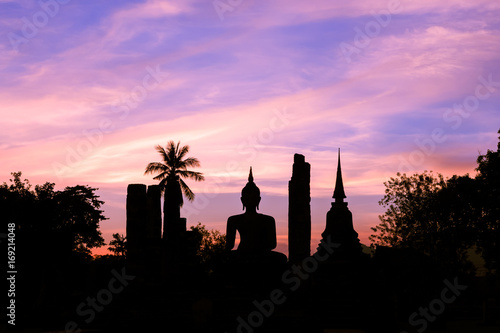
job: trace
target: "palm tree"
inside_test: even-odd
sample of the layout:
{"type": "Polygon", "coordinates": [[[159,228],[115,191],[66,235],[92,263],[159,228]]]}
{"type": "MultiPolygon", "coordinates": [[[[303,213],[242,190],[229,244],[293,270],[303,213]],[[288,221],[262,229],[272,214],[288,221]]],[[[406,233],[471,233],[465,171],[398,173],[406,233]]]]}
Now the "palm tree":
{"type": "MultiPolygon", "coordinates": [[[[182,178],[191,178],[197,181],[204,181],[203,173],[187,170],[188,167],[199,167],[200,165],[198,159],[191,157],[183,159],[189,151],[190,147],[186,145],[181,147],[179,141],[176,146],[173,140],[167,143],[166,149],[157,144],[156,149],[161,155],[163,162],[153,162],[148,164],[145,171],[145,174],[151,174],[158,173],[158,175],[152,178],[160,181],[159,185],[163,193],[168,185],[180,186],[182,191],[189,201],[193,201],[195,196],[191,189],[187,185],[182,178]]],[[[183,200],[181,195],[179,205],[183,206],[183,200]]]]}
{"type": "Polygon", "coordinates": [[[183,193],[189,201],[193,201],[195,196],[191,189],[189,188],[182,178],[190,178],[196,181],[204,181],[203,173],[187,170],[188,167],[200,167],[198,159],[191,157],[185,157],[189,150],[189,145],[180,147],[180,141],[176,144],[170,140],[164,148],[157,144],[156,149],[162,158],[162,162],[153,162],[148,164],[144,174],[157,174],[153,179],[158,180],[161,189],[164,194],[164,235],[170,234],[179,230],[180,208],[183,204],[183,193]]]}

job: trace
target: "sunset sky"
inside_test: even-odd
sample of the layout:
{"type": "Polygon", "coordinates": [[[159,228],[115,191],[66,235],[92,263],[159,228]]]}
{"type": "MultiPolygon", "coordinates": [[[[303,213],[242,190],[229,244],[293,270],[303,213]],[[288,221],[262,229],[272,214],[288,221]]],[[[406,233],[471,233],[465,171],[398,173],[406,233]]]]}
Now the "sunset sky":
{"type": "Polygon", "coordinates": [[[468,173],[474,176],[477,154],[496,148],[500,117],[500,4],[498,0],[401,1],[274,0],[266,1],[244,0],[108,1],[86,0],[0,0],[0,109],[2,120],[0,135],[0,182],[9,181],[11,171],[19,171],[34,184],[54,181],[57,189],[79,184],[97,187],[108,219],[100,224],[107,243],[114,232],[125,233],[125,204],[127,183],[155,184],[150,175],[143,176],[148,162],[160,161],[154,146],[173,140],[191,146],[190,155],[199,158],[206,182],[187,182],[198,197],[180,210],[190,227],[199,223],[225,232],[226,217],[241,213],[240,192],[247,180],[250,165],[262,195],[260,212],[276,217],[279,250],[287,253],[287,187],[290,180],[294,153],[302,153],[311,165],[312,248],[319,242],[334,187],[338,147],[341,151],[344,184],[347,198],[361,242],[369,246],[368,235],[385,209],[377,204],[384,194],[384,182],[399,171],[410,173],[431,170],[448,176],[468,173]]]}

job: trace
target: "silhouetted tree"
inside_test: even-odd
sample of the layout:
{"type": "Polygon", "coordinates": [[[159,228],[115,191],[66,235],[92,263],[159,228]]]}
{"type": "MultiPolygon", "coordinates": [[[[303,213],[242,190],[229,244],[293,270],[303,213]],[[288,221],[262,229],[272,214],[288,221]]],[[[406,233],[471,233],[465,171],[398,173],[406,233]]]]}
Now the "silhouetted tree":
{"type": "MultiPolygon", "coordinates": [[[[478,174],[476,178],[479,190],[479,196],[481,200],[481,211],[482,217],[478,224],[479,232],[480,232],[478,246],[482,254],[485,259],[487,268],[492,269],[496,269],[500,274],[500,136],[497,146],[497,151],[488,150],[486,154],[478,156],[477,160],[478,166],[477,168],[478,174]]],[[[500,129],[497,133],[500,134],[500,129]]]]}
{"type": "Polygon", "coordinates": [[[369,237],[373,245],[381,245],[399,248],[413,248],[434,258],[444,267],[452,270],[469,269],[466,251],[473,247],[478,248],[482,254],[488,268],[499,268],[500,256],[499,242],[500,236],[500,141],[496,152],[489,149],[485,155],[480,155],[477,159],[478,164],[476,177],[472,179],[469,175],[459,176],[455,175],[445,180],[441,174],[436,175],[426,172],[410,176],[398,173],[396,177],[383,184],[386,186],[385,197],[378,203],[388,209],[383,216],[379,216],[381,223],[372,229],[375,233],[369,237]]]}
{"type": "Polygon", "coordinates": [[[190,148],[188,145],[180,147],[180,141],[176,145],[173,141],[169,141],[165,149],[157,144],[156,149],[161,156],[163,162],[153,162],[148,164],[144,174],[159,174],[152,178],[160,181],[159,184],[163,192],[172,192],[176,196],[169,199],[177,202],[179,206],[183,205],[182,193],[186,196],[189,201],[193,201],[195,196],[191,189],[187,185],[182,178],[190,178],[196,181],[204,181],[203,173],[188,170],[187,167],[200,167],[198,159],[191,157],[185,157],[190,148]],[[168,191],[168,187],[173,190],[168,191]]]}
{"type": "Polygon", "coordinates": [[[126,238],[125,236],[118,233],[115,233],[111,236],[113,236],[113,240],[110,241],[108,249],[110,251],[115,255],[125,257],[126,255],[126,238]]]}
{"type": "Polygon", "coordinates": [[[195,226],[191,226],[189,231],[186,233],[187,237],[186,259],[185,261],[191,264],[196,273],[191,274],[201,274],[200,277],[206,277],[211,275],[220,268],[226,257],[226,253],[225,249],[226,243],[226,236],[217,230],[207,230],[205,226],[199,223],[195,226]]]}
{"type": "Polygon", "coordinates": [[[199,222],[196,226],[191,226],[190,228],[194,233],[198,234],[199,243],[197,245],[197,255],[202,263],[207,263],[215,257],[225,253],[226,240],[226,236],[217,230],[207,230],[206,227],[199,222]]]}
{"type": "MultiPolygon", "coordinates": [[[[386,186],[385,195],[378,204],[388,208],[385,214],[379,217],[381,224],[373,228],[373,232],[379,232],[369,237],[371,241],[378,245],[397,247],[417,247],[421,248],[423,243],[433,244],[431,239],[425,239],[425,235],[415,231],[420,230],[424,233],[431,233],[434,225],[430,225],[435,218],[429,215],[434,213],[429,209],[434,205],[435,201],[436,193],[445,186],[445,180],[441,174],[435,175],[426,171],[422,174],[415,174],[411,176],[404,174],[397,173],[397,177],[391,177],[390,180],[383,183],[386,186]]],[[[427,248],[430,246],[423,246],[427,248]]]]}
{"type": "Polygon", "coordinates": [[[99,208],[103,203],[94,192],[98,189],[80,185],[67,187],[62,191],[54,191],[55,184],[47,182],[42,185],[36,185],[34,191],[28,180],[21,181],[22,172],[13,172],[10,186],[4,182],[0,187],[0,197],[1,207],[6,223],[15,222],[20,233],[38,240],[42,240],[45,244],[41,250],[48,248],[59,249],[51,255],[59,255],[70,252],[88,254],[92,248],[99,247],[105,244],[99,229],[99,223],[106,219],[99,208]]]}
{"type": "Polygon", "coordinates": [[[13,223],[16,227],[16,269],[19,273],[16,282],[16,294],[19,316],[25,316],[24,320],[45,321],[57,320],[57,316],[67,310],[67,304],[72,304],[74,295],[82,294],[88,280],[88,267],[92,261],[90,249],[104,245],[104,240],[99,229],[100,222],[106,219],[100,207],[103,203],[95,193],[96,188],[80,185],[68,187],[61,191],[54,190],[55,184],[47,182],[42,185],[37,185],[33,188],[27,179],[22,180],[22,172],[14,172],[9,184],[4,182],[0,187],[0,212],[2,213],[1,224],[13,223]]]}
{"type": "Polygon", "coordinates": [[[398,173],[396,177],[383,184],[386,186],[385,197],[378,203],[387,208],[385,214],[379,217],[381,223],[371,229],[376,233],[370,236],[373,245],[380,245],[398,248],[411,248],[428,255],[442,265],[443,269],[452,271],[473,269],[467,261],[466,251],[476,243],[474,224],[478,220],[477,197],[477,188],[473,179],[468,176],[454,176],[446,181],[441,174],[435,175],[431,172],[426,172],[410,176],[398,173]]]}

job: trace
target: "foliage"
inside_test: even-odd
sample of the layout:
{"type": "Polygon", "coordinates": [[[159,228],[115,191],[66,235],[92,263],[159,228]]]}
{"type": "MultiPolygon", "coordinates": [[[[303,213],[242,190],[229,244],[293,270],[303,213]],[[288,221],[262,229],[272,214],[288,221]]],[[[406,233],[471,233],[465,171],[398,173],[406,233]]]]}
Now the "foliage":
{"type": "Polygon", "coordinates": [[[466,250],[476,246],[481,250],[489,268],[498,267],[500,249],[498,247],[500,236],[500,192],[500,164],[499,160],[500,144],[497,152],[490,151],[478,157],[478,175],[473,179],[469,175],[459,176],[455,175],[446,180],[441,174],[435,175],[431,172],[424,171],[424,173],[409,176],[399,173],[383,184],[386,186],[385,194],[379,204],[387,208],[386,212],[378,218],[382,222],[371,230],[375,233],[370,236],[372,247],[379,245],[400,248],[412,248],[430,256],[442,265],[445,269],[458,270],[470,270],[466,254],[466,250]]]}
{"type": "Polygon", "coordinates": [[[497,151],[488,150],[486,154],[478,156],[477,161],[478,165],[477,169],[478,173],[476,179],[478,183],[479,193],[481,200],[481,210],[482,216],[478,224],[479,234],[478,246],[486,262],[487,267],[491,269],[495,269],[500,273],[500,136],[497,146],[497,151]]]}
{"type": "Polygon", "coordinates": [[[408,246],[421,246],[422,239],[421,235],[414,233],[415,229],[420,229],[424,232],[431,232],[432,228],[437,226],[432,225],[436,218],[429,215],[433,212],[427,208],[432,207],[436,193],[445,186],[445,182],[441,173],[436,176],[426,171],[423,174],[410,176],[398,173],[396,178],[391,177],[389,181],[383,183],[386,187],[384,198],[378,203],[388,208],[384,216],[378,216],[382,223],[371,230],[380,233],[377,235],[372,235],[370,239],[380,245],[397,247],[408,246]]]}
{"type": "Polygon", "coordinates": [[[226,240],[226,236],[217,230],[207,230],[206,227],[199,222],[196,226],[191,226],[190,228],[194,233],[197,241],[195,246],[197,250],[196,254],[199,259],[201,263],[209,263],[216,258],[221,255],[225,253],[226,240]]]}
{"type": "Polygon", "coordinates": [[[411,248],[428,255],[435,260],[444,264],[450,270],[470,269],[466,254],[467,249],[475,244],[473,233],[474,210],[470,201],[475,191],[473,181],[468,175],[461,177],[454,176],[446,181],[441,174],[435,175],[431,172],[426,172],[410,176],[398,173],[396,178],[392,178],[384,184],[386,188],[385,195],[379,204],[388,208],[384,215],[378,217],[382,223],[371,229],[376,233],[369,237],[373,244],[399,248],[411,248]]]}
{"type": "Polygon", "coordinates": [[[103,211],[99,209],[103,203],[94,192],[98,189],[80,185],[67,187],[62,191],[54,191],[55,184],[47,182],[42,185],[36,185],[34,189],[27,179],[21,180],[22,172],[13,172],[10,185],[4,182],[0,187],[0,206],[6,222],[15,222],[23,239],[29,239],[34,242],[44,242],[43,249],[53,250],[55,255],[71,252],[89,255],[91,249],[104,245],[104,241],[99,230],[99,223],[105,219],[103,211]]]}
{"type": "Polygon", "coordinates": [[[119,233],[115,233],[111,236],[113,236],[113,240],[110,241],[108,249],[110,251],[115,255],[125,257],[126,255],[126,245],[127,247],[126,241],[126,237],[122,234],[120,235],[119,233]]]}
{"type": "Polygon", "coordinates": [[[195,196],[191,189],[187,185],[182,178],[189,178],[198,181],[204,181],[203,173],[187,170],[188,167],[200,167],[198,159],[191,157],[185,157],[190,148],[188,145],[180,147],[180,141],[176,145],[173,141],[169,141],[165,149],[157,144],[156,149],[162,158],[162,162],[153,162],[148,164],[144,174],[158,174],[153,179],[160,181],[159,185],[164,193],[174,197],[178,204],[182,207],[183,203],[182,192],[187,197],[189,201],[193,201],[195,196]]]}
{"type": "Polygon", "coordinates": [[[67,187],[60,191],[54,189],[55,184],[48,182],[33,187],[27,179],[23,180],[21,172],[13,172],[9,183],[0,184],[0,209],[2,213],[1,224],[14,223],[16,228],[15,235],[16,257],[15,269],[20,273],[16,285],[16,299],[22,309],[19,313],[25,314],[27,318],[54,318],[53,313],[67,311],[67,305],[72,303],[74,295],[81,295],[85,290],[89,276],[89,268],[92,264],[91,249],[105,244],[99,229],[100,222],[106,219],[100,209],[103,203],[95,193],[96,188],[80,185],[67,187]]]}

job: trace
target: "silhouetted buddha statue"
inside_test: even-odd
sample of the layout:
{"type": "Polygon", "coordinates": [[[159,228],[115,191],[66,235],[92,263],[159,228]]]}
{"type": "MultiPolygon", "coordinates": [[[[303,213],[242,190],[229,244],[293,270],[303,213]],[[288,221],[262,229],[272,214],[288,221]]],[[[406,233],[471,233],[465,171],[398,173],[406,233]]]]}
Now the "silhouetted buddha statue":
{"type": "Polygon", "coordinates": [[[237,249],[230,252],[233,260],[252,262],[275,263],[282,264],[286,263],[287,259],[285,255],[278,252],[272,251],[277,246],[276,233],[276,226],[274,218],[257,212],[261,198],[259,189],[253,181],[252,169],[250,168],[248,182],[241,192],[241,201],[246,212],[239,215],[230,216],[227,221],[226,244],[226,248],[228,251],[233,249],[237,230],[240,236],[240,242],[237,249]]]}

